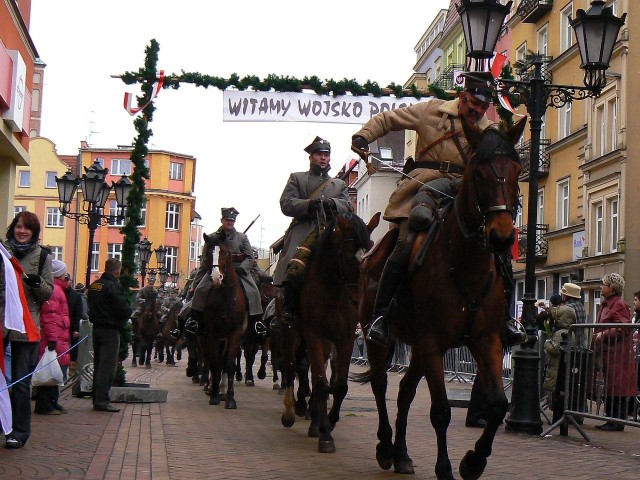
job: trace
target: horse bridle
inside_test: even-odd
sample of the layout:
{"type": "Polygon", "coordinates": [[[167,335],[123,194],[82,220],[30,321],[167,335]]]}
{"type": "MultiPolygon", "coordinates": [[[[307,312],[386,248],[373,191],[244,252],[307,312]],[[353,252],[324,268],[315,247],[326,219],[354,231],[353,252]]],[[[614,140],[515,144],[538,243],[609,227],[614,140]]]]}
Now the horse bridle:
{"type": "Polygon", "coordinates": [[[486,247],[486,239],[485,234],[486,220],[489,215],[505,212],[509,213],[512,217],[512,221],[515,222],[518,210],[518,203],[514,206],[509,205],[509,201],[506,189],[506,172],[510,164],[515,161],[508,152],[498,149],[495,152],[495,157],[500,156],[505,156],[509,158],[509,162],[505,162],[502,173],[502,175],[497,171],[493,161],[488,163],[500,187],[505,203],[500,205],[492,205],[483,209],[481,205],[479,190],[476,184],[476,180],[472,176],[471,184],[475,199],[475,210],[479,218],[479,225],[477,229],[470,229],[462,217],[458,205],[461,195],[457,195],[454,201],[454,209],[456,213],[456,217],[462,233],[465,238],[469,238],[476,237],[476,240],[484,247],[486,247]]]}

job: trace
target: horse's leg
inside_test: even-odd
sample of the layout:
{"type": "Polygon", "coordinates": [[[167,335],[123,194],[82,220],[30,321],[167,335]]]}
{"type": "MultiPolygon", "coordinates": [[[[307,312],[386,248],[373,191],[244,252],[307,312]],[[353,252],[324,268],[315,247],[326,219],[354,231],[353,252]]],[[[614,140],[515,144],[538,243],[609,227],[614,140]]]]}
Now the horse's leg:
{"type": "Polygon", "coordinates": [[[154,345],[156,350],[156,354],[158,358],[158,363],[163,363],[164,361],[165,356],[164,349],[164,341],[161,339],[157,339],[154,341],[154,345]]]}
{"type": "MultiPolygon", "coordinates": [[[[309,419],[310,417],[308,403],[306,399],[312,395],[309,377],[309,362],[305,350],[301,348],[297,354],[296,369],[296,376],[298,379],[298,386],[296,403],[295,407],[296,411],[296,415],[309,419]]],[[[311,399],[309,401],[310,404],[311,399]]]]}
{"type": "MultiPolygon", "coordinates": [[[[450,459],[448,455],[447,438],[447,431],[451,418],[451,408],[447,397],[444,379],[444,368],[442,355],[436,352],[423,354],[420,360],[423,365],[425,365],[424,371],[428,383],[431,399],[431,406],[430,413],[431,423],[435,431],[437,439],[437,458],[435,470],[436,475],[439,480],[454,480],[450,459]]],[[[412,363],[415,353],[415,350],[412,356],[412,363]]]]}
{"type": "Polygon", "coordinates": [[[330,344],[314,335],[307,335],[305,337],[307,341],[307,356],[310,365],[312,381],[312,396],[310,404],[311,416],[311,424],[309,428],[309,436],[315,436],[315,428],[319,428],[319,436],[318,451],[321,453],[332,453],[336,452],[334,440],[331,434],[331,426],[327,414],[327,406],[329,394],[329,382],[326,375],[326,360],[330,353],[330,344]]]}
{"type": "Polygon", "coordinates": [[[415,473],[412,460],[408,454],[406,438],[408,415],[410,407],[415,397],[417,387],[423,376],[423,368],[418,355],[413,355],[409,365],[400,383],[397,401],[396,436],[394,446],[394,472],[399,473],[411,474],[415,473]]]}
{"type": "Polygon", "coordinates": [[[281,424],[289,429],[295,422],[295,409],[294,382],[296,370],[295,360],[296,356],[295,354],[296,332],[293,327],[288,327],[281,323],[281,356],[282,388],[285,389],[283,402],[284,410],[281,417],[281,424]]]}
{"type": "Polygon", "coordinates": [[[463,479],[475,480],[481,476],[487,464],[487,458],[492,454],[492,445],[497,431],[508,409],[508,402],[504,393],[502,381],[502,354],[501,343],[497,337],[492,341],[485,341],[482,346],[471,346],[470,348],[478,364],[478,374],[485,390],[487,409],[487,424],[482,434],[475,444],[474,449],[467,452],[460,463],[459,471],[463,479]]]}
{"type": "Polygon", "coordinates": [[[253,365],[255,361],[255,355],[256,353],[254,345],[245,346],[244,352],[245,360],[245,385],[250,386],[255,386],[254,380],[253,373],[253,365]]]}
{"type": "Polygon", "coordinates": [[[266,365],[268,361],[269,356],[268,355],[269,348],[268,347],[268,343],[269,343],[268,339],[264,339],[261,346],[260,366],[257,375],[260,380],[266,379],[266,365]]]}
{"type": "Polygon", "coordinates": [[[165,345],[167,360],[166,364],[169,365],[175,365],[174,350],[175,352],[175,345],[171,346],[167,344],[165,345]]]}
{"type": "Polygon", "coordinates": [[[235,359],[240,353],[240,342],[242,335],[242,331],[240,328],[228,341],[228,346],[226,366],[225,370],[228,376],[228,381],[225,404],[225,409],[237,409],[237,404],[234,395],[234,381],[235,359]]]}
{"type": "Polygon", "coordinates": [[[393,453],[392,428],[389,421],[388,413],[386,403],[387,381],[387,373],[386,369],[388,349],[372,342],[367,342],[368,357],[370,365],[370,381],[373,394],[375,398],[378,415],[378,422],[377,437],[379,441],[376,447],[376,459],[380,467],[384,470],[390,469],[393,463],[393,453]]]}
{"type": "Polygon", "coordinates": [[[209,386],[210,390],[210,396],[209,405],[219,405],[221,400],[220,395],[221,368],[220,365],[219,342],[215,339],[208,348],[208,357],[209,361],[208,364],[210,377],[211,377],[209,386]]]}
{"type": "Polygon", "coordinates": [[[353,347],[354,338],[347,338],[335,346],[335,355],[332,367],[332,377],[333,381],[332,385],[333,401],[328,417],[332,431],[339,420],[341,406],[348,392],[348,376],[350,364],[351,354],[353,347]]]}

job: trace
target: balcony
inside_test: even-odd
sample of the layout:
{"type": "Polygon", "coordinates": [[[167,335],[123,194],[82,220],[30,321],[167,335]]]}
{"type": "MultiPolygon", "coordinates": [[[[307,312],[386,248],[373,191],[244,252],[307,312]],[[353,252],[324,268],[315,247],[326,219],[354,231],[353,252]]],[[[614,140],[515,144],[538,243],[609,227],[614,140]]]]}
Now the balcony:
{"type": "Polygon", "coordinates": [[[535,62],[541,62],[541,74],[546,84],[552,82],[552,73],[548,66],[553,59],[553,56],[538,54],[530,54],[527,55],[525,60],[516,61],[516,72],[520,81],[528,81],[534,76],[535,70],[535,62]]]}
{"type": "MultiPolygon", "coordinates": [[[[531,158],[531,148],[530,141],[526,141],[519,146],[515,146],[523,165],[523,167],[519,181],[524,181],[528,180],[530,170],[531,158]]],[[[538,166],[539,178],[544,178],[548,175],[550,166],[550,155],[547,150],[547,148],[551,143],[551,139],[540,139],[539,161],[538,166]]]]}
{"type": "Polygon", "coordinates": [[[553,8],[553,0],[523,0],[518,7],[516,14],[521,17],[523,23],[535,23],[543,16],[553,8]]]}
{"type": "Polygon", "coordinates": [[[456,87],[455,78],[454,79],[455,72],[461,72],[465,71],[465,65],[461,64],[449,64],[446,69],[435,82],[438,86],[445,90],[452,90],[456,87]]]}
{"type": "MultiPolygon", "coordinates": [[[[535,261],[546,260],[548,251],[548,242],[546,235],[549,230],[549,224],[537,224],[535,235],[535,261]]],[[[517,262],[522,263],[526,262],[527,244],[527,226],[523,224],[518,233],[518,255],[517,262]]]]}

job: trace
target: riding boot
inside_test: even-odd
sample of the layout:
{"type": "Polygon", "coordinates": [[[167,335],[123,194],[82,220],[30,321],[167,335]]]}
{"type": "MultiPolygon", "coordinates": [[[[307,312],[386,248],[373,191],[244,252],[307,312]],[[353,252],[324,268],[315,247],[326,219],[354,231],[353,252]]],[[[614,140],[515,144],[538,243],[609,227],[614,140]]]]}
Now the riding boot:
{"type": "Polygon", "coordinates": [[[283,324],[289,326],[293,326],[296,319],[297,304],[298,294],[295,288],[288,282],[283,282],[283,311],[282,320],[283,324]]]}
{"type": "Polygon", "coordinates": [[[386,347],[388,341],[389,329],[388,321],[386,315],[398,287],[406,271],[406,265],[398,263],[388,258],[383,270],[378,287],[371,325],[365,338],[386,347]]]}
{"type": "Polygon", "coordinates": [[[201,323],[203,313],[192,309],[191,313],[191,317],[185,322],[185,330],[190,333],[195,335],[199,335],[202,331],[202,321],[201,323]]]}
{"type": "Polygon", "coordinates": [[[504,296],[505,300],[505,320],[500,333],[503,346],[504,348],[522,344],[527,340],[527,336],[526,332],[519,330],[516,326],[516,320],[512,318],[510,313],[513,297],[514,279],[511,258],[510,254],[502,254],[496,256],[496,266],[504,280],[505,284],[504,296]]]}
{"type": "Polygon", "coordinates": [[[262,316],[258,314],[259,315],[252,315],[250,318],[252,324],[255,332],[259,337],[265,337],[267,334],[267,330],[266,326],[263,322],[262,320],[262,316]]]}
{"type": "Polygon", "coordinates": [[[170,333],[171,336],[177,339],[181,337],[185,327],[186,321],[187,320],[183,318],[179,315],[178,314],[177,321],[177,328],[173,329],[170,333]]]}
{"type": "Polygon", "coordinates": [[[526,332],[519,330],[515,325],[516,320],[512,317],[507,309],[506,311],[505,320],[501,330],[501,338],[503,347],[509,347],[522,344],[527,340],[527,336],[526,332]]]}

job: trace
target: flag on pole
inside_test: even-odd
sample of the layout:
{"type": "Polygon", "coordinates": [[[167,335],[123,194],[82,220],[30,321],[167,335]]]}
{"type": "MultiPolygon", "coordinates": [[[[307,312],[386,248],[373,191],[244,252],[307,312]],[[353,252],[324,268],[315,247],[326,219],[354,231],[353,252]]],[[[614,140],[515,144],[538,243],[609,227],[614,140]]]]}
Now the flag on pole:
{"type": "Polygon", "coordinates": [[[128,92],[124,93],[124,108],[130,115],[134,115],[148,106],[157,96],[163,85],[164,79],[164,70],[159,70],[159,78],[153,90],[153,94],[147,103],[141,107],[132,107],[131,105],[133,98],[133,94],[128,92]]]}

